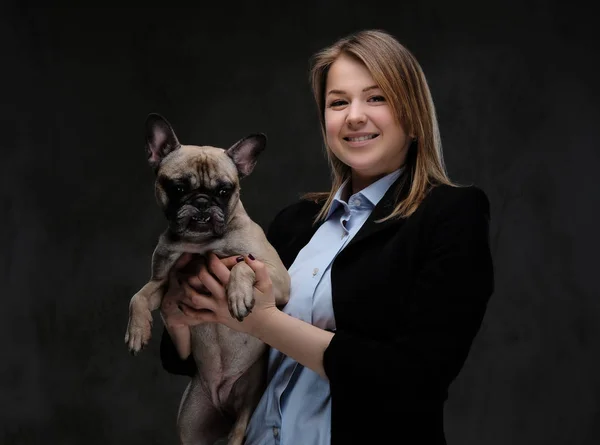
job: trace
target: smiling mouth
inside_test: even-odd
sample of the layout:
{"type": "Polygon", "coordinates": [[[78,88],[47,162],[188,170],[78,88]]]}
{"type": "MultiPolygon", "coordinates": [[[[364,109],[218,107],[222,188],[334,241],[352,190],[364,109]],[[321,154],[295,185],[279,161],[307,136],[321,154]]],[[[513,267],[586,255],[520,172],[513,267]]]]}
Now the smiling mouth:
{"type": "Polygon", "coordinates": [[[375,138],[379,136],[379,134],[370,134],[372,135],[368,135],[357,137],[344,137],[343,139],[349,142],[360,142],[370,140],[375,138]]]}

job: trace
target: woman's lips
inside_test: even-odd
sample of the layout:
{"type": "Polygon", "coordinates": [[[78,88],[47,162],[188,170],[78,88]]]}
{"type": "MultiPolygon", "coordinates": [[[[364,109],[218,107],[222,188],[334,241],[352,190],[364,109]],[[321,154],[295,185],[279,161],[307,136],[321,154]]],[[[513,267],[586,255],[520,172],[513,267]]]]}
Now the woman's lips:
{"type": "Polygon", "coordinates": [[[347,145],[354,147],[361,147],[367,145],[378,138],[380,134],[371,134],[358,136],[346,137],[343,138],[347,145]]]}

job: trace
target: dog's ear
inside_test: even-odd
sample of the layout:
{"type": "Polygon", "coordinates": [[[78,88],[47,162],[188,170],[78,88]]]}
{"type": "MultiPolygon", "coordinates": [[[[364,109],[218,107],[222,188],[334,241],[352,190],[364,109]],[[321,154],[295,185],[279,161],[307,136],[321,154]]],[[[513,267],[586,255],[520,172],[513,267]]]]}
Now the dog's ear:
{"type": "Polygon", "coordinates": [[[250,174],[253,170],[256,164],[258,155],[265,149],[267,140],[266,135],[260,133],[250,135],[240,140],[226,150],[227,155],[234,161],[238,171],[240,179],[250,174]]]}
{"type": "Polygon", "coordinates": [[[164,157],[181,146],[170,123],[166,119],[160,115],[155,113],[150,113],[147,118],[145,123],[146,137],[146,142],[145,147],[149,164],[156,172],[160,164],[164,157]]]}

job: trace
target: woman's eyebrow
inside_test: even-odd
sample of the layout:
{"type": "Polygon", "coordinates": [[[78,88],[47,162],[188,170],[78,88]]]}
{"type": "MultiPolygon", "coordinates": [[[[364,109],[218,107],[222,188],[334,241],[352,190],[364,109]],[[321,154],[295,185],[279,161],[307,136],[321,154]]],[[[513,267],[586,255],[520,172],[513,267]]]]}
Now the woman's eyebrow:
{"type": "MultiPolygon", "coordinates": [[[[347,93],[346,92],[342,90],[332,89],[327,94],[327,95],[334,94],[338,94],[342,95],[347,93]]],[[[377,85],[372,85],[363,89],[362,92],[366,92],[373,89],[377,89],[380,87],[377,85]]]]}

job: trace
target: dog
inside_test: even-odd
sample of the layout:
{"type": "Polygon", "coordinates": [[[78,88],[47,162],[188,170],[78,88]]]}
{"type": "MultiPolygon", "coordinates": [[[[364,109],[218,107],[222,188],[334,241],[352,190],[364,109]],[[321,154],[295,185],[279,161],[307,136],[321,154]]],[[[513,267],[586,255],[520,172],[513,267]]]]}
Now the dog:
{"type": "MultiPolygon", "coordinates": [[[[266,148],[266,135],[253,134],[241,139],[227,149],[210,146],[181,145],[169,121],[153,112],[146,118],[146,150],[149,163],[155,173],[155,194],[157,202],[169,224],[160,236],[152,256],[151,279],[131,298],[125,341],[131,353],[136,355],[151,339],[152,312],[159,308],[168,283],[170,269],[184,252],[204,255],[212,251],[220,258],[251,253],[257,259],[265,263],[272,281],[276,306],[284,306],[289,299],[290,277],[277,252],[268,241],[262,228],[248,217],[240,199],[240,180],[253,172],[259,154],[266,148]]],[[[243,441],[247,424],[266,386],[266,345],[252,336],[235,331],[217,323],[203,323],[191,328],[191,352],[199,369],[186,388],[180,404],[177,421],[181,444],[210,445],[227,435],[229,445],[240,445],[243,441]]],[[[241,322],[253,308],[254,272],[244,261],[233,266],[226,290],[230,314],[241,322]]]]}

